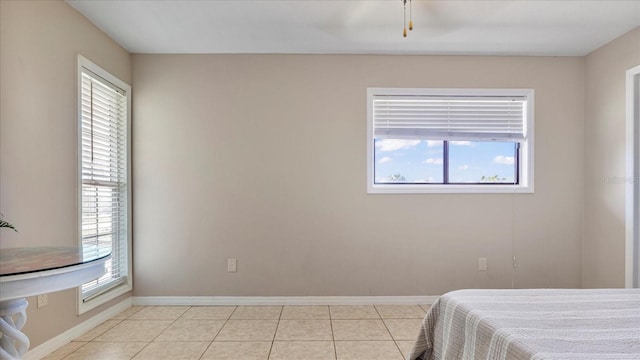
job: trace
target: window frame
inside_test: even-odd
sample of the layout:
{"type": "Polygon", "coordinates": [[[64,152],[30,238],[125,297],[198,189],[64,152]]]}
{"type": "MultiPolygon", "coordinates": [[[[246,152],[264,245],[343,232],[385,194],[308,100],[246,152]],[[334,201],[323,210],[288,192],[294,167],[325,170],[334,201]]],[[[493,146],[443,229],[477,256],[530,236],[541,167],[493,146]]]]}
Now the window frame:
{"type": "Polygon", "coordinates": [[[449,193],[534,193],[534,121],[535,95],[533,89],[475,89],[453,88],[367,88],[367,194],[394,194],[449,193]],[[527,98],[525,114],[526,139],[519,144],[517,155],[517,184],[505,183],[500,184],[492,183],[459,183],[439,184],[435,183],[427,184],[375,184],[374,118],[373,103],[375,96],[384,96],[386,95],[459,96],[523,96],[527,98]]]}
{"type": "Polygon", "coordinates": [[[131,170],[131,86],[116,77],[78,53],[77,60],[77,148],[76,154],[77,158],[77,186],[78,226],[78,246],[83,247],[82,230],[82,191],[83,187],[82,170],[82,76],[83,68],[91,72],[120,89],[124,90],[127,102],[126,109],[126,149],[125,160],[127,173],[126,202],[127,213],[126,218],[127,225],[126,258],[126,263],[119,266],[126,266],[126,275],[123,279],[114,281],[111,285],[96,293],[84,296],[82,290],[82,285],[77,288],[77,310],[78,316],[132,290],[133,288],[132,265],[132,221],[131,170]]]}

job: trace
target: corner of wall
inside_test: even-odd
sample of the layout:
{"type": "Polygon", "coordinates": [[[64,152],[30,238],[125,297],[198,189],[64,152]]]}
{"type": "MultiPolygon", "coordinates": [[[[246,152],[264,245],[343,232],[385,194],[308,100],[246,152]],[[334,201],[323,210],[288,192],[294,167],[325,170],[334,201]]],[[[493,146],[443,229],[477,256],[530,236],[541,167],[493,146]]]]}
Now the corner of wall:
{"type": "Polygon", "coordinates": [[[625,187],[623,181],[610,181],[606,179],[624,179],[625,173],[626,117],[625,112],[625,76],[626,70],[640,63],[640,26],[584,56],[585,102],[585,129],[584,133],[585,168],[584,172],[585,184],[583,214],[583,239],[581,269],[582,288],[603,287],[624,287],[625,205],[625,187]]]}

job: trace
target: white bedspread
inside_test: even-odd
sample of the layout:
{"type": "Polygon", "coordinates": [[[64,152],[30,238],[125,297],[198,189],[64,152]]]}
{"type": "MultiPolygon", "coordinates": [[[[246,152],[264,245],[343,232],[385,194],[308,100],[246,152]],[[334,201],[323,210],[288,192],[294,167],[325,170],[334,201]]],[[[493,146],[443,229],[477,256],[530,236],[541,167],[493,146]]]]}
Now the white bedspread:
{"type": "Polygon", "coordinates": [[[425,317],[416,344],[409,356],[410,360],[420,359],[431,360],[469,359],[522,360],[640,360],[640,289],[596,289],[592,290],[536,289],[532,290],[461,290],[448,293],[440,297],[433,305],[425,317]]]}

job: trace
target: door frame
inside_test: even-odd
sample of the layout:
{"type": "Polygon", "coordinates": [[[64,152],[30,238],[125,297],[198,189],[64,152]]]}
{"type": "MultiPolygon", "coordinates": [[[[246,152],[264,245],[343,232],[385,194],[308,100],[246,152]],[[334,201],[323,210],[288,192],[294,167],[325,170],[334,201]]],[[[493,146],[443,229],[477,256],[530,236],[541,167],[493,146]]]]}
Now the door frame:
{"type": "Polygon", "coordinates": [[[625,226],[625,288],[640,288],[640,282],[640,64],[626,71],[626,144],[626,167],[625,226]]]}

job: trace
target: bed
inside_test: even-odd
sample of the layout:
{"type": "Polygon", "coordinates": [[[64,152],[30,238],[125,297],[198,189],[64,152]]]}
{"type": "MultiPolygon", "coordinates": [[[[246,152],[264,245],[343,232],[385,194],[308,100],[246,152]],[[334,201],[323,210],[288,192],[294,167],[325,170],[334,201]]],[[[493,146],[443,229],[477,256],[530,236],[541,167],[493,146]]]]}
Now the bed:
{"type": "Polygon", "coordinates": [[[640,289],[595,289],[591,290],[547,289],[529,290],[463,290],[450,292],[442,296],[434,303],[424,319],[416,342],[409,356],[409,360],[493,359],[500,360],[636,360],[640,359],[640,289]]]}

